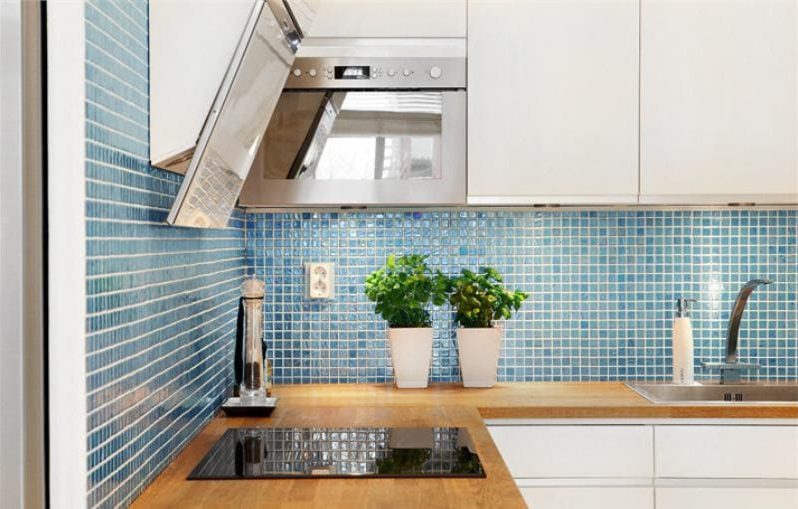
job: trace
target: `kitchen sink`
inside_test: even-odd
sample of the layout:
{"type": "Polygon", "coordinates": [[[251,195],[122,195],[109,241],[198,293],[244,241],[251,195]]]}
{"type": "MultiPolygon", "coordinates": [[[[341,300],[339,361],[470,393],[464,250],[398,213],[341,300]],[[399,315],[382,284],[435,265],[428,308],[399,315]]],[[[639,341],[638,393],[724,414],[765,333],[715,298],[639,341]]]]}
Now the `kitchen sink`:
{"type": "Polygon", "coordinates": [[[739,403],[743,404],[758,403],[798,403],[798,384],[735,384],[731,385],[709,384],[681,385],[648,382],[650,383],[626,383],[627,386],[653,403],[680,403],[684,404],[721,403],[732,404],[739,403]]]}

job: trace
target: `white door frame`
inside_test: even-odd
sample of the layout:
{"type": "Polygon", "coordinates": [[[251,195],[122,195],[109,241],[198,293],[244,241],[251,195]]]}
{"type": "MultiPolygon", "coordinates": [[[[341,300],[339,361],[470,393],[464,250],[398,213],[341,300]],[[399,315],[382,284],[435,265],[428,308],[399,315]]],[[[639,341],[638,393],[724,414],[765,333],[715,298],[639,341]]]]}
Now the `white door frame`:
{"type": "Polygon", "coordinates": [[[49,479],[50,501],[53,508],[84,508],[87,503],[85,325],[86,309],[85,272],[86,263],[85,194],[85,6],[83,1],[60,0],[47,3],[47,52],[48,234],[48,291],[49,343],[48,348],[49,392],[49,479]]]}
{"type": "Polygon", "coordinates": [[[45,470],[44,311],[43,200],[42,31],[40,3],[21,0],[0,0],[0,166],[0,315],[0,507],[17,508],[40,508],[45,506],[45,470]]]}

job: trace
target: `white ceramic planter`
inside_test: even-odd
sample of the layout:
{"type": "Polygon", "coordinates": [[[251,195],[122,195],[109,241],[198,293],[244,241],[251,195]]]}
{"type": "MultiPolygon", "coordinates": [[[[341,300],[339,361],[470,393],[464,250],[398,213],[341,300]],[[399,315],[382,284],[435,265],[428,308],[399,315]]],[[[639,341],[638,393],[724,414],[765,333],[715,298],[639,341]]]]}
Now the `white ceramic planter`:
{"type": "Polygon", "coordinates": [[[427,388],[432,351],[433,328],[389,328],[389,339],[392,353],[395,385],[399,388],[427,388]]]}
{"type": "Polygon", "coordinates": [[[459,328],[457,332],[459,360],[464,387],[493,387],[497,381],[497,375],[498,363],[501,346],[501,328],[459,328]]]}

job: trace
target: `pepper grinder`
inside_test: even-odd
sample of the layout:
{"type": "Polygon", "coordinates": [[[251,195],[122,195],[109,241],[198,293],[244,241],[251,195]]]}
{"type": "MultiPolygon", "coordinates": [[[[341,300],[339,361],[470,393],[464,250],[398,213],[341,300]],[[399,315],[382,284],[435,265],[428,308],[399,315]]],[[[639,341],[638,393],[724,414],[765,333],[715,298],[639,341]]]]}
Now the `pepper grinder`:
{"type": "Polygon", "coordinates": [[[227,415],[246,416],[269,415],[276,405],[276,398],[268,397],[267,393],[265,376],[267,376],[264,363],[263,340],[263,302],[265,294],[265,283],[251,276],[241,286],[242,296],[241,300],[243,312],[242,357],[238,362],[243,362],[242,379],[239,388],[239,397],[229,398],[222,407],[227,415]]]}

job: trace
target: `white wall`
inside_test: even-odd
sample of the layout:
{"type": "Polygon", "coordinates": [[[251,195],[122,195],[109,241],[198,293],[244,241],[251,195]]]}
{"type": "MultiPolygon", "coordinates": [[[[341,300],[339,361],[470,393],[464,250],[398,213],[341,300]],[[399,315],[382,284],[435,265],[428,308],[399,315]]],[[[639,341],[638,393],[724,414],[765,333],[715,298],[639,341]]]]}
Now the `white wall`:
{"type": "Polygon", "coordinates": [[[85,367],[85,218],[85,62],[84,3],[71,1],[48,2],[47,12],[48,134],[48,217],[49,279],[48,284],[49,344],[50,474],[50,499],[53,508],[79,509],[86,506],[86,390],[85,367]]]}

